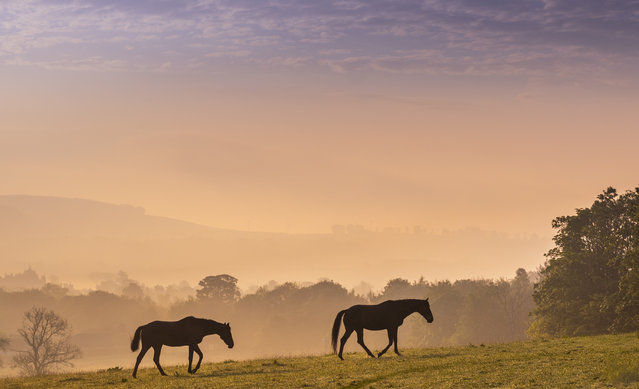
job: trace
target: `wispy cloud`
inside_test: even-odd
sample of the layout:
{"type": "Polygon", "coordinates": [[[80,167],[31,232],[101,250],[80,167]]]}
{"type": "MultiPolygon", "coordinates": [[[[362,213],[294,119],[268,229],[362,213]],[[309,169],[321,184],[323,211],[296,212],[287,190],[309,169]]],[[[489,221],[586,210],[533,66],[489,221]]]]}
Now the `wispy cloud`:
{"type": "Polygon", "coordinates": [[[121,0],[7,0],[0,5],[0,59],[5,63],[50,63],[75,69],[98,58],[111,58],[109,68],[119,69],[163,66],[167,52],[177,59],[172,66],[187,68],[195,61],[205,66],[211,60],[244,61],[255,64],[301,66],[322,64],[336,72],[374,71],[400,73],[454,74],[493,74],[535,76],[578,75],[589,74],[606,80],[616,73],[635,71],[639,63],[639,1],[553,0],[393,0],[343,0],[308,2],[289,0],[252,1],[234,0],[125,1],[121,0]]]}

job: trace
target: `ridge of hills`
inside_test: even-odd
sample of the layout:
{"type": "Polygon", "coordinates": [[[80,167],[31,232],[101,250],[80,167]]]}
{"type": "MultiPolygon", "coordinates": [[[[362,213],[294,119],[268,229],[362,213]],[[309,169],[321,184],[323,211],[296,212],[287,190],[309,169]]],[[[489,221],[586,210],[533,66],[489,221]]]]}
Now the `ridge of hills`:
{"type": "Polygon", "coordinates": [[[19,195],[0,195],[0,258],[5,258],[2,272],[20,272],[29,267],[74,283],[86,280],[89,274],[126,271],[132,278],[148,284],[171,284],[184,280],[194,283],[208,275],[227,273],[236,276],[243,285],[262,285],[269,281],[316,281],[323,277],[352,286],[364,281],[379,287],[392,278],[400,277],[413,280],[423,277],[431,281],[469,277],[512,277],[519,266],[533,271],[543,260],[543,255],[551,246],[550,238],[537,236],[521,237],[473,229],[437,233],[429,232],[400,233],[372,232],[301,234],[238,231],[211,227],[169,218],[147,215],[143,208],[81,199],[19,195]]]}
{"type": "Polygon", "coordinates": [[[148,215],[143,207],[121,204],[117,205],[93,200],[46,196],[16,195],[0,195],[0,232],[7,234],[22,232],[27,232],[33,234],[64,234],[122,236],[137,234],[143,236],[166,237],[176,237],[194,235],[233,234],[257,234],[249,232],[217,228],[166,217],[148,215]]]}

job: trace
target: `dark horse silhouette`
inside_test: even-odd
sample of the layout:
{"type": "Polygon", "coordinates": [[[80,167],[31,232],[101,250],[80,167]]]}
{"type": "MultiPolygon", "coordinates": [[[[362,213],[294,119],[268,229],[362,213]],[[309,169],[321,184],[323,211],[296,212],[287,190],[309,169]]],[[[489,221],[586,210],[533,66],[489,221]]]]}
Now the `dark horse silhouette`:
{"type": "Polygon", "coordinates": [[[343,317],[345,332],[340,341],[339,358],[343,360],[342,356],[344,345],[354,330],[357,334],[357,341],[367,353],[371,357],[376,358],[365,344],[363,337],[363,330],[381,330],[386,329],[388,333],[389,344],[377,355],[381,357],[394,342],[394,350],[397,355],[402,355],[398,352],[397,339],[398,327],[402,324],[404,319],[411,314],[417,312],[421,314],[429,323],[433,323],[433,316],[427,299],[425,300],[412,299],[398,300],[389,300],[376,305],[355,305],[345,310],[340,311],[336,316],[332,330],[332,344],[333,352],[337,352],[337,339],[341,322],[343,317]]]}
{"type": "Polygon", "coordinates": [[[199,369],[203,355],[198,345],[202,340],[205,335],[218,334],[228,347],[232,348],[234,344],[229,323],[220,323],[213,320],[197,318],[190,316],[174,322],[162,321],[153,321],[136,329],[131,345],[131,350],[136,351],[139,345],[140,337],[142,337],[142,347],[140,352],[137,357],[136,363],[133,372],[133,377],[136,378],[138,367],[148,349],[152,347],[154,351],[153,361],[162,375],[166,375],[161,366],[159,361],[161,349],[163,345],[174,347],[179,346],[189,346],[189,361],[188,372],[193,374],[199,369]],[[192,369],[193,352],[198,353],[199,359],[194,369],[192,369]]]}

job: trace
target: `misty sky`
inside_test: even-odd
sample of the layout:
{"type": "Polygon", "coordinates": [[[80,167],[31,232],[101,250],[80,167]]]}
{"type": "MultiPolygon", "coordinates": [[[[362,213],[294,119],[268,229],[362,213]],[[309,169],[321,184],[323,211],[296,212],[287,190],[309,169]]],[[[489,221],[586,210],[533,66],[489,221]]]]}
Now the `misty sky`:
{"type": "Polygon", "coordinates": [[[325,232],[335,223],[401,227],[418,225],[437,230],[471,226],[492,230],[550,235],[550,219],[591,203],[597,193],[611,185],[623,191],[638,186],[639,137],[639,1],[571,0],[538,0],[250,1],[2,0],[0,10],[0,194],[25,194],[75,197],[144,206],[148,212],[226,228],[292,232],[325,232]]]}

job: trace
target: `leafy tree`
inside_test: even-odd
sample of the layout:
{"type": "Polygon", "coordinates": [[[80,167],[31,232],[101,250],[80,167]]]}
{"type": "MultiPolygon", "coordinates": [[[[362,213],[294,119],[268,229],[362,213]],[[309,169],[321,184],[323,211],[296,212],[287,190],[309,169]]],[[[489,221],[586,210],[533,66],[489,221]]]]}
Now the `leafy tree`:
{"type": "Polygon", "coordinates": [[[453,339],[457,339],[456,332],[463,331],[464,327],[462,317],[466,316],[461,314],[465,306],[465,296],[458,283],[453,284],[449,281],[441,281],[436,284],[431,285],[430,290],[422,292],[421,296],[428,297],[435,320],[436,325],[428,325],[419,317],[414,317],[414,323],[409,320],[406,324],[416,324],[411,328],[411,332],[417,340],[416,346],[427,347],[448,344],[457,344],[453,339]]]}
{"type": "Polygon", "coordinates": [[[525,269],[517,269],[515,278],[509,282],[502,280],[495,283],[494,288],[494,293],[505,319],[507,326],[505,330],[506,334],[508,340],[521,339],[525,338],[526,330],[530,324],[529,315],[535,308],[534,302],[532,297],[533,289],[533,285],[525,269]]]}
{"type": "MultiPolygon", "coordinates": [[[[476,342],[490,343],[503,342],[510,340],[508,337],[509,333],[506,329],[508,325],[506,318],[498,297],[500,286],[491,280],[463,280],[455,283],[459,288],[466,292],[459,313],[459,320],[456,325],[456,331],[452,337],[453,343],[458,344],[466,344],[476,342]]],[[[507,285],[506,282],[501,285],[507,285]]]]}
{"type": "Polygon", "coordinates": [[[42,292],[46,294],[56,298],[56,299],[60,299],[67,295],[69,291],[69,288],[56,284],[50,283],[46,283],[41,289],[42,292]]]}
{"type": "Polygon", "coordinates": [[[220,274],[222,275],[208,276],[199,282],[201,289],[197,290],[196,295],[199,300],[207,300],[209,299],[218,301],[224,303],[234,303],[240,296],[240,292],[237,286],[238,279],[228,274],[220,274]]]}
{"type": "Polygon", "coordinates": [[[140,284],[134,281],[131,281],[122,291],[122,295],[130,298],[137,299],[143,299],[145,296],[144,291],[140,284]]]}
{"type": "Polygon", "coordinates": [[[582,335],[639,329],[639,229],[639,187],[620,196],[615,189],[610,187],[600,194],[590,208],[577,209],[575,215],[559,217],[553,220],[552,227],[558,230],[554,238],[555,247],[546,254],[547,260],[541,271],[541,280],[535,287],[534,298],[536,303],[535,320],[530,330],[533,335],[582,335]]]}
{"type": "Polygon", "coordinates": [[[18,332],[28,347],[27,351],[20,351],[13,359],[16,366],[26,375],[42,375],[49,372],[58,365],[74,366],[70,361],[81,356],[80,348],[70,343],[71,329],[67,321],[63,319],[52,311],[42,308],[34,307],[24,315],[23,327],[18,332]]]}
{"type": "Polygon", "coordinates": [[[381,295],[385,299],[396,299],[407,298],[411,291],[413,286],[408,280],[400,278],[394,278],[396,279],[389,280],[382,291],[381,295]]]}
{"type": "Polygon", "coordinates": [[[314,303],[319,301],[326,302],[334,302],[338,303],[348,299],[349,293],[342,285],[331,280],[325,280],[305,287],[300,290],[300,296],[305,302],[314,303]]]}

